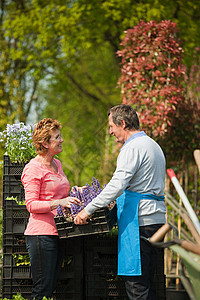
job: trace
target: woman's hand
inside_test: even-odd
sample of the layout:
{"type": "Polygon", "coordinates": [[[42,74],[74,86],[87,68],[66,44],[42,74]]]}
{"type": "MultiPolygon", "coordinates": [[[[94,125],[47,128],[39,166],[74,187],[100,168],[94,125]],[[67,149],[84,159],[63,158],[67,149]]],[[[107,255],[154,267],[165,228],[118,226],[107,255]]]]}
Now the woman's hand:
{"type": "Polygon", "coordinates": [[[82,225],[87,224],[89,223],[85,220],[87,220],[89,216],[85,211],[85,210],[84,208],[81,212],[80,211],[76,217],[75,216],[74,223],[77,225],[82,225]]]}
{"type": "Polygon", "coordinates": [[[67,197],[63,199],[61,199],[59,204],[64,207],[70,208],[71,204],[76,204],[80,203],[80,200],[78,198],[72,197],[67,197]]]}
{"type": "Polygon", "coordinates": [[[73,191],[71,192],[75,192],[75,189],[81,193],[84,191],[82,190],[88,187],[86,186],[81,187],[75,186],[73,186],[71,190],[73,191]]]}
{"type": "Polygon", "coordinates": [[[56,209],[59,204],[63,207],[70,208],[71,203],[72,204],[76,204],[80,203],[80,200],[78,198],[72,197],[67,197],[62,199],[56,200],[51,201],[50,206],[51,210],[52,210],[56,209]]]}

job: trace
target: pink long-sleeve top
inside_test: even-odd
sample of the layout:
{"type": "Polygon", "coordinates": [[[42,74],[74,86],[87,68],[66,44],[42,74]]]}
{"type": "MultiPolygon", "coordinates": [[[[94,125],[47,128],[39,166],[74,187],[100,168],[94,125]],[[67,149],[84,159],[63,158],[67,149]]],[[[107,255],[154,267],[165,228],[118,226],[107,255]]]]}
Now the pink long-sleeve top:
{"type": "Polygon", "coordinates": [[[63,171],[61,163],[58,159],[53,159],[56,163],[58,168],[58,174],[51,171],[42,163],[35,158],[30,160],[30,161],[25,167],[22,174],[21,180],[24,186],[25,192],[25,201],[27,209],[30,213],[29,220],[24,235],[58,235],[54,219],[54,217],[56,214],[56,209],[51,211],[50,204],[51,201],[61,199],[67,197],[69,193],[70,185],[68,180],[63,171]]]}

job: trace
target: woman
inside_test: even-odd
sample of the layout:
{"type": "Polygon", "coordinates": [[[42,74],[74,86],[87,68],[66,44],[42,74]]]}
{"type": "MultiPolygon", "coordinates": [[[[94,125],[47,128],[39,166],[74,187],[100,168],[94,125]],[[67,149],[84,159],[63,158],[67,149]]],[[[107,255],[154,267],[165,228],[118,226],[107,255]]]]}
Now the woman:
{"type": "Polygon", "coordinates": [[[65,241],[59,239],[54,219],[56,212],[57,205],[59,204],[64,207],[70,208],[70,204],[79,202],[77,198],[68,197],[70,186],[68,180],[63,171],[61,162],[53,157],[64,150],[62,148],[63,139],[60,132],[61,126],[60,122],[49,118],[45,118],[37,123],[33,132],[33,143],[36,149],[38,155],[27,164],[24,169],[21,178],[25,191],[25,200],[27,209],[30,213],[29,221],[25,233],[26,243],[30,258],[33,284],[31,299],[39,300],[46,296],[47,298],[52,296],[58,275],[61,268],[63,258],[65,250],[65,241]]]}

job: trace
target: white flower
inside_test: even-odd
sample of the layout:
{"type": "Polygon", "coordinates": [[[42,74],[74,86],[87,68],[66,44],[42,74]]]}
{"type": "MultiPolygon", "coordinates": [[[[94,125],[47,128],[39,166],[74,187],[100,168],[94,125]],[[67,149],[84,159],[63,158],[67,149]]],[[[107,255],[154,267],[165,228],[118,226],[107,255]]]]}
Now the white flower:
{"type": "Polygon", "coordinates": [[[33,126],[29,125],[26,126],[24,123],[20,122],[21,123],[11,124],[13,125],[7,124],[6,130],[2,132],[0,132],[0,142],[4,142],[6,151],[10,158],[12,162],[18,162],[23,163],[28,161],[32,158],[36,156],[36,152],[32,142],[32,138],[33,126]]]}

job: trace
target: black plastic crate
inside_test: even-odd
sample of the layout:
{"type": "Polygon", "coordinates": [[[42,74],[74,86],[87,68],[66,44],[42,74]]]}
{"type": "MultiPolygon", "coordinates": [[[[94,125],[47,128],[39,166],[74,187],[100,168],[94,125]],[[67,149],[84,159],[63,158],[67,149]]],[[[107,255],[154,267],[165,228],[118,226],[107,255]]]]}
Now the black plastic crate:
{"type": "Polygon", "coordinates": [[[24,168],[25,164],[14,163],[10,161],[10,159],[8,155],[4,155],[3,158],[3,175],[21,175],[24,168]]]}
{"type": "Polygon", "coordinates": [[[9,192],[13,193],[17,193],[21,192],[22,189],[23,191],[23,185],[21,181],[21,175],[4,175],[3,180],[3,185],[4,183],[3,189],[4,187],[4,192],[9,193],[9,192]]]}
{"type": "Polygon", "coordinates": [[[25,230],[28,220],[29,216],[29,212],[27,210],[25,205],[19,205],[13,200],[6,200],[5,205],[3,211],[3,233],[6,234],[12,233],[13,234],[23,234],[25,230]]]}
{"type": "Polygon", "coordinates": [[[6,206],[5,206],[3,218],[11,217],[18,218],[27,218],[29,217],[29,213],[25,205],[21,205],[17,204],[15,200],[6,200],[6,206]]]}
{"type": "Polygon", "coordinates": [[[106,275],[94,274],[95,273],[86,276],[86,299],[128,299],[125,288],[124,280],[122,278],[115,275],[111,275],[105,274],[106,275]]]}
{"type": "MultiPolygon", "coordinates": [[[[91,273],[93,274],[87,274],[85,278],[86,292],[86,299],[99,299],[128,299],[126,292],[125,286],[125,282],[121,276],[111,275],[107,273],[108,274],[91,273]]],[[[162,300],[166,300],[166,289],[162,287],[165,286],[165,276],[161,276],[160,278],[156,277],[155,279],[156,289],[156,293],[157,299],[162,300]]]]}
{"type": "Polygon", "coordinates": [[[19,234],[7,233],[3,233],[3,248],[5,247],[9,247],[13,248],[15,247],[24,246],[25,244],[25,238],[24,234],[19,234]]]}
{"type": "Polygon", "coordinates": [[[19,293],[26,299],[30,299],[31,294],[32,290],[32,280],[30,279],[3,279],[2,282],[2,298],[6,298],[11,299],[13,298],[13,295],[15,295],[18,293],[19,293]]]}
{"type": "MultiPolygon", "coordinates": [[[[85,263],[86,267],[85,269],[87,292],[88,299],[92,299],[95,293],[96,288],[96,295],[103,296],[105,297],[99,299],[111,299],[108,297],[118,297],[118,294],[120,294],[120,298],[126,296],[124,284],[122,277],[117,276],[117,262],[118,258],[117,249],[117,236],[100,235],[91,237],[85,237],[85,241],[84,245],[85,249],[85,263]],[[103,286],[106,288],[102,294],[98,294],[103,286]]],[[[163,249],[157,249],[159,253],[156,272],[154,280],[155,283],[157,296],[159,300],[164,300],[166,296],[166,279],[164,274],[164,263],[163,256],[164,254],[163,249]]]]}
{"type": "Polygon", "coordinates": [[[84,299],[83,292],[83,281],[82,274],[74,274],[74,276],[67,279],[62,280],[58,280],[57,285],[56,283],[55,298],[53,299],[60,300],[66,299],[69,300],[82,300],[84,299]]]}
{"type": "Polygon", "coordinates": [[[65,238],[76,237],[85,235],[89,235],[101,233],[105,233],[109,232],[112,228],[112,224],[110,219],[109,218],[109,211],[106,207],[105,209],[100,209],[95,212],[92,216],[90,222],[89,220],[89,224],[83,225],[75,225],[74,222],[69,222],[62,216],[58,216],[54,217],[59,236],[61,238],[65,238]]]}
{"type": "Polygon", "coordinates": [[[117,250],[117,236],[116,236],[97,235],[99,236],[93,236],[92,240],[88,237],[85,237],[85,255],[86,267],[87,265],[86,271],[87,273],[108,274],[117,274],[117,261],[118,257],[117,250]]]}
{"type": "Polygon", "coordinates": [[[3,267],[3,279],[31,279],[31,271],[30,267],[26,266],[16,266],[14,267],[3,267]]]}
{"type": "Polygon", "coordinates": [[[99,251],[95,252],[91,252],[87,253],[87,272],[92,272],[90,273],[96,272],[100,274],[117,274],[117,254],[111,252],[102,252],[99,251]]]}
{"type": "Polygon", "coordinates": [[[3,207],[5,204],[6,198],[9,197],[17,197],[17,200],[22,202],[25,198],[25,194],[23,186],[21,182],[21,177],[25,164],[13,163],[11,162],[9,157],[8,155],[4,155],[3,160],[3,207]]]}
{"type": "MultiPolygon", "coordinates": [[[[22,297],[26,299],[30,299],[32,291],[32,280],[30,279],[3,279],[2,284],[3,285],[2,292],[2,298],[12,299],[15,294],[20,293],[22,297]]],[[[57,286],[56,284],[56,289],[53,294],[53,299],[56,300],[61,300],[65,299],[70,300],[83,300],[83,296],[80,283],[79,280],[75,280],[73,284],[76,284],[76,291],[72,288],[71,283],[70,281],[58,281],[57,286]],[[80,286],[80,291],[79,289],[80,286]]]]}
{"type": "Polygon", "coordinates": [[[84,242],[83,237],[79,237],[75,239],[68,239],[66,242],[66,249],[60,274],[59,275],[59,280],[62,280],[75,277],[76,276],[78,277],[83,276],[83,271],[84,257],[83,246],[84,242]]]}
{"type": "Polygon", "coordinates": [[[11,197],[17,197],[17,201],[22,203],[23,202],[25,201],[25,193],[24,188],[21,181],[21,176],[17,175],[18,176],[11,175],[13,176],[4,175],[3,178],[3,207],[5,206],[7,201],[6,198],[11,197]]]}
{"type": "Polygon", "coordinates": [[[21,245],[17,246],[3,246],[3,253],[6,254],[28,254],[28,252],[26,246],[27,245],[21,245]]]}
{"type": "MultiPolygon", "coordinates": [[[[83,244],[84,242],[82,237],[71,240],[68,240],[65,254],[63,267],[62,267],[60,275],[58,279],[57,286],[53,299],[59,300],[64,299],[79,300],[83,300],[83,257],[83,244]]],[[[3,265],[3,285],[6,283],[11,285],[13,281],[21,279],[21,280],[26,281],[31,278],[31,271],[30,266],[17,266],[13,257],[13,253],[7,253],[6,254],[4,250],[3,265]]],[[[19,252],[24,246],[24,240],[19,237],[13,241],[15,246],[10,245],[10,246],[5,247],[11,251],[18,248],[19,252]]],[[[5,296],[10,292],[10,296],[16,292],[16,285],[9,287],[4,287],[5,296]]],[[[17,252],[24,255],[29,253],[23,253],[17,252]]],[[[24,287],[22,287],[22,291],[24,294],[24,287]]],[[[30,294],[28,298],[30,298],[30,294]]]]}
{"type": "Polygon", "coordinates": [[[15,218],[15,219],[10,217],[3,220],[3,224],[4,232],[7,233],[15,233],[13,234],[19,233],[17,234],[22,233],[26,230],[25,229],[28,221],[28,218],[24,219],[20,218],[15,218]]]}
{"type": "Polygon", "coordinates": [[[3,279],[30,279],[31,277],[31,269],[29,265],[21,265],[17,266],[16,264],[13,255],[15,254],[4,254],[3,257],[3,279]]]}

